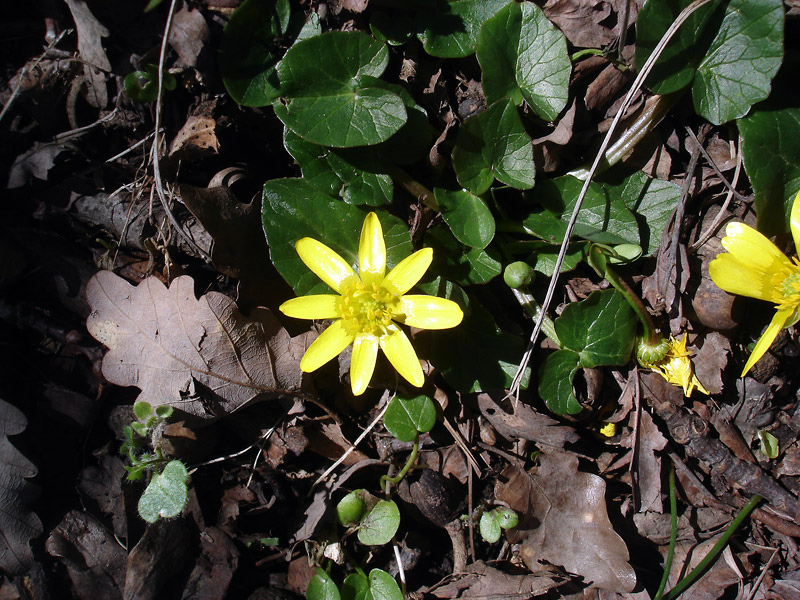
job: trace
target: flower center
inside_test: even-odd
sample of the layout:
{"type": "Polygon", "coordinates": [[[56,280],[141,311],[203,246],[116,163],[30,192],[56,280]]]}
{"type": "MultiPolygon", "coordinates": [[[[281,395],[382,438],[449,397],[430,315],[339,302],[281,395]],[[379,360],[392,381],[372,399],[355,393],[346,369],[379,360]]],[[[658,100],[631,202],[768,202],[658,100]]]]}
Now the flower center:
{"type": "Polygon", "coordinates": [[[380,336],[387,333],[387,327],[391,321],[397,301],[397,297],[378,283],[365,283],[359,280],[346,285],[342,291],[338,303],[343,325],[346,330],[354,334],[369,334],[380,336]]]}
{"type": "Polygon", "coordinates": [[[778,274],[780,278],[775,287],[775,299],[781,309],[792,308],[796,308],[800,303],[800,268],[792,264],[792,268],[787,268],[783,270],[778,274]]]}

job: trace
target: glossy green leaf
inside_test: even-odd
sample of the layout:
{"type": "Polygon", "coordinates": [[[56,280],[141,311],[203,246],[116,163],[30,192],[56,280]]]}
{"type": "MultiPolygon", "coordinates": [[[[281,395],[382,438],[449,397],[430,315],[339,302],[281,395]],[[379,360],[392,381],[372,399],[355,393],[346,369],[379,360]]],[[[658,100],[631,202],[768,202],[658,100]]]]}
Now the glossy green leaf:
{"type": "Polygon", "coordinates": [[[334,31],[301,41],[291,47],[277,67],[281,100],[272,106],[282,122],[307,141],[324,146],[347,147],[377,144],[390,138],[407,120],[406,108],[400,96],[389,90],[377,79],[388,65],[388,52],[385,45],[361,32],[346,32],[334,31]]]}
{"type": "Polygon", "coordinates": [[[745,115],[753,104],[767,98],[770,92],[772,80],[779,68],[783,59],[784,8],[782,0],[731,0],[719,29],[708,51],[698,67],[692,90],[696,112],[718,126],[745,115]]]}
{"type": "MultiPolygon", "coordinates": [[[[611,244],[628,243],[639,244],[638,224],[635,217],[618,195],[607,190],[597,182],[592,182],[580,210],[573,235],[601,243],[611,244]]],[[[553,244],[560,244],[566,231],[566,225],[584,182],[568,175],[554,179],[542,181],[536,188],[535,197],[545,209],[533,213],[523,220],[523,225],[530,234],[553,244]]]]}
{"type": "Polygon", "coordinates": [[[336,506],[337,518],[341,524],[348,527],[357,524],[366,513],[368,506],[364,500],[365,490],[361,489],[357,489],[352,491],[339,501],[336,506]]]}
{"type": "Polygon", "coordinates": [[[184,464],[177,460],[172,460],[166,465],[161,473],[154,473],[150,482],[138,502],[138,512],[145,521],[153,523],[162,518],[172,518],[177,516],[181,513],[187,502],[187,487],[188,473],[184,464]]]}
{"type": "Polygon", "coordinates": [[[495,223],[493,215],[483,199],[467,191],[451,191],[440,188],[434,188],[434,194],[445,221],[450,228],[456,239],[466,245],[475,248],[484,248],[492,241],[495,231],[495,223]]]}
{"type": "MultiPolygon", "coordinates": [[[[311,237],[331,247],[353,266],[357,266],[358,241],[366,213],[358,208],[343,202],[321,192],[302,179],[276,179],[267,182],[264,187],[262,207],[262,221],[270,250],[270,257],[277,270],[299,295],[332,292],[301,261],[294,248],[295,241],[303,237],[311,237]]],[[[391,268],[413,251],[407,227],[403,222],[383,211],[376,211],[382,224],[387,250],[387,265],[391,268]]]]}
{"type": "Polygon", "coordinates": [[[753,187],[758,229],[768,237],[789,231],[789,215],[794,197],[800,189],[800,108],[793,106],[782,106],[769,101],[755,108],[750,115],[738,121],[739,131],[743,139],[742,151],[745,169],[753,187]]]}
{"type": "Polygon", "coordinates": [[[403,600],[404,596],[399,586],[394,578],[388,573],[379,569],[372,569],[369,575],[369,583],[370,591],[374,600],[403,600]]]}
{"type": "MultiPolygon", "coordinates": [[[[561,246],[545,242],[535,241],[527,245],[531,250],[530,258],[528,261],[535,271],[539,272],[549,277],[553,275],[557,258],[561,246]]],[[[586,243],[571,243],[568,248],[563,262],[561,268],[561,273],[570,271],[582,262],[586,243]]]]}
{"type": "Polygon", "coordinates": [[[502,267],[498,254],[493,248],[483,249],[466,247],[456,240],[450,232],[442,228],[435,228],[426,232],[425,243],[433,248],[434,252],[431,272],[439,274],[448,279],[462,285],[486,283],[501,273],[502,267]]]}
{"type": "Polygon", "coordinates": [[[557,414],[577,414],[583,410],[573,391],[573,381],[579,367],[579,357],[577,353],[571,350],[563,349],[558,350],[547,356],[540,369],[538,390],[540,395],[550,410],[557,414]]]}
{"type": "MultiPolygon", "coordinates": [[[[123,81],[124,88],[126,93],[131,99],[141,102],[156,102],[158,94],[158,66],[153,64],[147,64],[144,71],[135,71],[126,75],[123,81]]],[[[177,81],[174,75],[164,71],[162,80],[163,90],[174,90],[177,85],[177,81]]]]}
{"type": "Polygon", "coordinates": [[[778,439],[771,433],[765,429],[760,429],[757,433],[759,440],[761,453],[765,455],[768,458],[773,459],[777,458],[780,452],[780,444],[778,439]]]}
{"type": "Polygon", "coordinates": [[[430,4],[418,12],[418,37],[429,55],[445,58],[455,58],[464,57],[474,53],[478,35],[482,25],[508,3],[508,0],[439,0],[430,4]]]}
{"type": "Polygon", "coordinates": [[[338,196],[347,202],[353,204],[375,206],[391,204],[394,189],[390,175],[382,171],[382,166],[373,153],[369,154],[349,149],[328,148],[308,142],[300,137],[289,128],[284,129],[284,146],[300,165],[304,179],[325,193],[338,196]]]}
{"type": "Polygon", "coordinates": [[[342,600],[373,600],[370,590],[370,585],[367,576],[361,572],[353,572],[346,577],[341,587],[341,596],[342,600]]]}
{"type": "MultiPolygon", "coordinates": [[[[490,313],[476,302],[469,302],[469,312],[457,328],[435,332],[431,353],[431,361],[441,371],[447,382],[459,391],[465,393],[506,389],[510,386],[513,379],[525,348],[525,343],[519,335],[512,335],[501,330],[496,324],[490,313]]],[[[531,370],[526,369],[521,387],[527,387],[531,370]]]]}
{"type": "Polygon", "coordinates": [[[384,416],[384,426],[397,439],[404,442],[411,442],[421,433],[425,433],[431,430],[435,424],[436,418],[436,409],[434,403],[429,397],[423,395],[407,398],[397,395],[390,403],[384,416]]]}
{"type": "Polygon", "coordinates": [[[589,368],[599,366],[625,364],[630,358],[634,345],[638,318],[620,293],[612,289],[593,292],[583,301],[567,305],[554,324],[563,349],[572,350],[578,354],[580,366],[589,368]]]}
{"type": "Polygon", "coordinates": [[[613,169],[599,177],[597,181],[614,196],[620,197],[628,208],[633,212],[638,223],[640,238],[639,244],[647,255],[653,255],[659,248],[663,232],[672,213],[679,201],[681,193],[680,186],[671,182],[649,177],[641,171],[630,172],[622,169],[613,169]]]}
{"type": "Polygon", "coordinates": [[[488,104],[508,97],[516,106],[525,101],[538,116],[547,121],[554,121],[566,105],[571,65],[564,36],[547,18],[537,5],[529,2],[520,3],[512,2],[484,24],[478,40],[477,55],[482,71],[482,84],[488,104]]]}
{"type": "Polygon", "coordinates": [[[289,0],[245,0],[232,14],[225,28],[220,45],[219,69],[227,91],[235,101],[246,106],[256,107],[269,105],[277,96],[277,83],[276,66],[281,56],[280,40],[297,33],[302,22],[299,13],[291,23],[289,0]]]}
{"type": "Polygon", "coordinates": [[[358,530],[357,536],[360,542],[366,545],[382,545],[388,543],[392,538],[398,529],[400,521],[400,514],[397,506],[392,500],[379,500],[375,505],[362,520],[358,530]]]}
{"type": "Polygon", "coordinates": [[[515,511],[507,507],[501,506],[493,509],[501,528],[505,530],[511,529],[517,526],[519,521],[519,517],[515,511]]]}
{"type": "Polygon", "coordinates": [[[328,573],[317,567],[316,572],[309,582],[306,593],[306,600],[340,600],[341,597],[338,589],[328,573]]]}
{"type": "MultiPolygon", "coordinates": [[[[722,124],[745,115],[753,104],[766,98],[770,94],[771,82],[783,60],[784,9],[781,0],[731,0],[725,3],[713,2],[697,10],[682,27],[657,64],[648,81],[653,90],[662,94],[680,89],[691,83],[694,105],[697,113],[715,124],[722,124]]],[[[641,65],[650,54],[655,44],[683,7],[689,4],[689,0],[669,0],[662,2],[648,2],[640,13],[637,22],[637,65],[641,65]]]]}
{"type": "Polygon", "coordinates": [[[460,129],[452,155],[454,169],[461,185],[478,195],[487,191],[495,179],[503,183],[518,189],[529,189],[535,184],[535,167],[533,161],[532,140],[527,134],[513,103],[508,99],[498,101],[482,112],[467,119],[460,129]]]}

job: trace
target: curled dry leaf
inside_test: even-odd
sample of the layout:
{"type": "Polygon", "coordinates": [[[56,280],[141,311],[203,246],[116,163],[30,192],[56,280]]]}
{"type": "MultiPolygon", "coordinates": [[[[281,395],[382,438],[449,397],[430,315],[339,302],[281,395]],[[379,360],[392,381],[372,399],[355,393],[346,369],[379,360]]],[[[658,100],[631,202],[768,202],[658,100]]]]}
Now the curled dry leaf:
{"type": "Polygon", "coordinates": [[[516,467],[509,467],[496,487],[496,497],[507,504],[521,516],[518,528],[509,532],[509,537],[522,543],[521,558],[532,571],[541,569],[538,560],[562,566],[568,571],[581,576],[594,587],[618,593],[630,592],[636,585],[635,573],[629,562],[629,553],[622,538],[614,531],[607,514],[605,502],[605,482],[598,476],[578,471],[578,460],[575,455],[564,453],[541,454],[537,473],[529,474],[516,467]]]}
{"type": "Polygon", "coordinates": [[[0,570],[9,576],[23,573],[33,565],[34,557],[29,546],[29,540],[42,534],[42,525],[37,515],[26,508],[26,504],[34,495],[37,488],[26,480],[37,475],[37,468],[11,444],[8,437],[23,432],[27,426],[27,420],[20,410],[0,399],[0,483],[0,541],[0,570]]]}
{"type": "Polygon", "coordinates": [[[175,279],[169,288],[152,276],[135,287],[109,271],[100,271],[87,284],[87,297],[92,311],[87,320],[87,330],[109,349],[102,362],[103,376],[116,385],[139,387],[142,391],[138,398],[154,406],[169,405],[186,414],[205,419],[217,418],[238,409],[258,396],[294,393],[300,389],[302,379],[299,362],[310,341],[308,333],[292,338],[267,309],[256,309],[249,320],[239,313],[233,301],[221,293],[212,292],[196,299],[192,277],[184,276],[175,279]]]}
{"type": "Polygon", "coordinates": [[[497,600],[521,600],[545,594],[562,583],[549,577],[533,575],[513,575],[488,565],[482,561],[477,561],[467,567],[466,571],[448,579],[446,583],[440,586],[435,586],[428,590],[429,594],[436,598],[449,599],[455,598],[466,599],[497,600]]]}
{"type": "Polygon", "coordinates": [[[562,449],[565,443],[578,441],[579,437],[573,428],[561,425],[555,420],[536,411],[528,405],[518,403],[514,410],[514,414],[508,413],[496,403],[488,393],[480,393],[477,398],[478,404],[482,415],[489,421],[496,431],[505,438],[511,440],[523,439],[535,442],[539,444],[562,449]]]}
{"type": "Polygon", "coordinates": [[[667,440],[660,431],[648,412],[642,411],[638,431],[635,437],[633,431],[630,436],[621,441],[620,445],[624,447],[633,448],[634,443],[638,444],[638,451],[631,451],[631,457],[635,461],[633,473],[639,496],[639,512],[653,511],[662,512],[661,491],[661,458],[655,453],[666,448],[667,440]]]}

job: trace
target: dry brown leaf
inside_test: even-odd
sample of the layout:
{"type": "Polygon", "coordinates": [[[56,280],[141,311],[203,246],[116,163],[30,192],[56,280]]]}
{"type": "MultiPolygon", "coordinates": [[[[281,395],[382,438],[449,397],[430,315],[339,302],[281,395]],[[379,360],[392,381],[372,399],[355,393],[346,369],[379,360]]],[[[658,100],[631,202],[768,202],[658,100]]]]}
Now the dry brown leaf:
{"type": "Polygon", "coordinates": [[[465,599],[498,600],[521,600],[544,594],[562,583],[549,577],[533,575],[513,575],[492,567],[481,561],[477,561],[467,567],[467,571],[460,574],[444,585],[433,587],[427,592],[437,598],[448,599],[454,598],[465,599]]]}
{"type": "Polygon", "coordinates": [[[635,460],[634,474],[639,492],[639,512],[654,511],[660,513],[663,508],[661,498],[661,459],[656,455],[657,451],[663,450],[667,443],[667,439],[662,434],[654,422],[652,417],[647,411],[641,411],[638,432],[635,437],[633,432],[619,444],[624,447],[632,448],[634,442],[638,442],[638,448],[634,455],[635,460]]]}
{"type": "Polygon", "coordinates": [[[190,116],[172,141],[170,148],[170,156],[180,152],[187,154],[190,157],[199,153],[211,152],[216,153],[219,151],[219,142],[215,133],[216,123],[214,119],[202,116],[190,116]]]}
{"type": "Polygon", "coordinates": [[[308,333],[292,338],[267,309],[257,309],[248,321],[240,314],[232,300],[223,294],[212,292],[196,299],[192,277],[180,276],[167,288],[155,277],[148,278],[136,287],[109,271],[100,271],[87,284],[87,297],[92,311],[87,321],[88,332],[110,349],[103,359],[102,372],[107,380],[118,385],[139,387],[142,391],[138,399],[154,406],[169,405],[184,413],[205,419],[216,418],[237,410],[261,394],[290,394],[300,389],[302,376],[298,364],[310,341],[308,333]]]}
{"type": "Polygon", "coordinates": [[[477,398],[479,408],[482,414],[491,424],[500,435],[512,441],[524,439],[548,446],[562,449],[565,443],[577,441],[579,437],[573,428],[561,425],[553,419],[536,411],[527,405],[518,402],[514,414],[507,413],[496,403],[488,393],[480,393],[477,398]]]}
{"type": "Polygon", "coordinates": [[[85,80],[87,85],[86,99],[93,107],[102,108],[108,104],[108,94],[106,86],[106,73],[111,73],[111,65],[102,45],[102,37],[109,37],[109,30],[96,19],[85,2],[81,0],[65,0],[72,14],[77,31],[79,55],[84,65],[85,80]]]}
{"type": "Polygon", "coordinates": [[[196,67],[198,57],[209,37],[210,32],[205,19],[199,10],[191,10],[186,4],[175,13],[169,35],[169,44],[177,53],[182,64],[187,67],[196,67]]]}
{"type": "Polygon", "coordinates": [[[618,593],[631,592],[636,584],[636,575],[629,563],[629,553],[622,538],[615,532],[608,517],[605,502],[605,482],[598,476],[578,471],[578,459],[574,454],[560,453],[541,454],[537,472],[529,474],[516,467],[510,467],[504,471],[505,480],[498,483],[495,490],[497,499],[506,503],[520,515],[520,523],[512,538],[522,541],[521,558],[531,570],[536,571],[541,568],[540,560],[563,566],[567,571],[581,576],[594,587],[618,593]]]}
{"type": "Polygon", "coordinates": [[[610,28],[600,24],[611,15],[611,6],[603,0],[548,0],[543,9],[548,18],[555,23],[573,45],[580,47],[595,48],[600,48],[609,44],[616,39],[614,31],[610,28]]]}

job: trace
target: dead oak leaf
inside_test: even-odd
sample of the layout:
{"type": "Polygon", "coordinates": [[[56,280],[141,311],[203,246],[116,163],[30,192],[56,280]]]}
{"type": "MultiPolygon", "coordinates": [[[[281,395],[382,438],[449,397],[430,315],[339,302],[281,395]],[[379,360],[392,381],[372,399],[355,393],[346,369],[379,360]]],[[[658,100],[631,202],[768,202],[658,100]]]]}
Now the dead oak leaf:
{"type": "Polygon", "coordinates": [[[102,362],[102,373],[108,381],[117,385],[139,387],[142,391],[138,398],[154,406],[169,405],[186,414],[205,419],[216,418],[232,412],[261,395],[290,394],[300,389],[302,377],[298,364],[310,341],[308,333],[292,338],[267,309],[255,309],[249,321],[240,313],[231,299],[223,294],[211,291],[197,300],[192,277],[184,276],[175,279],[168,288],[156,278],[150,277],[135,287],[109,271],[100,271],[87,284],[87,298],[92,311],[86,322],[89,333],[109,348],[102,362]]]}
{"type": "Polygon", "coordinates": [[[520,525],[510,535],[511,541],[522,541],[521,558],[534,573],[541,569],[540,561],[563,566],[567,571],[583,577],[592,587],[619,593],[631,592],[636,584],[635,572],[628,562],[629,554],[624,542],[614,530],[608,517],[605,501],[605,482],[598,476],[578,471],[578,458],[573,454],[558,452],[540,455],[539,466],[535,473],[527,473],[517,467],[508,467],[495,490],[497,499],[506,503],[520,515],[520,525]]]}

